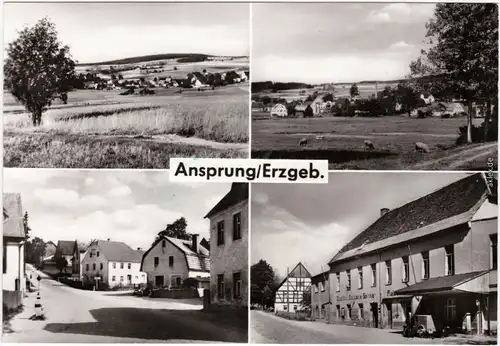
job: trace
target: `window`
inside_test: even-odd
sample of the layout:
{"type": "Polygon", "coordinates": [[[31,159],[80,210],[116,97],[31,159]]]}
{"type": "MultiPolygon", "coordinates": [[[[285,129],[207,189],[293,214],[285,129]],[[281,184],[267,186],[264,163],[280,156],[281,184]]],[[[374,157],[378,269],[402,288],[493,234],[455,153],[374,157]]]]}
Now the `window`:
{"type": "Polygon", "coordinates": [[[87,262],[86,267],[86,271],[89,271],[89,265],[87,262]]]}
{"type": "Polygon", "coordinates": [[[498,257],[497,248],[497,234],[492,234],[491,236],[490,234],[491,260],[491,269],[497,269],[497,255],[498,257]]]}
{"type": "Polygon", "coordinates": [[[363,287],[363,271],[362,267],[358,267],[358,289],[362,289],[363,287]]]}
{"type": "Polygon", "coordinates": [[[346,289],[348,292],[351,288],[351,275],[350,270],[348,270],[346,271],[347,277],[347,284],[346,289]]]}
{"type": "Polygon", "coordinates": [[[100,263],[100,270],[103,270],[104,265],[102,264],[104,263],[100,263]]]}
{"type": "Polygon", "coordinates": [[[233,240],[236,240],[241,239],[241,213],[238,213],[233,215],[233,240]]]}
{"type": "Polygon", "coordinates": [[[128,263],[128,268],[130,271],[131,267],[131,263],[128,263]]]}
{"type": "Polygon", "coordinates": [[[426,252],[422,252],[422,279],[429,279],[430,272],[430,268],[429,253],[427,250],[426,252]]]}
{"type": "Polygon", "coordinates": [[[283,305],[283,310],[287,310],[287,305],[283,305]]]}
{"type": "Polygon", "coordinates": [[[166,240],[162,240],[162,248],[165,248],[166,246],[166,240]]]}
{"type": "Polygon", "coordinates": [[[169,267],[173,267],[174,265],[174,258],[173,256],[169,256],[169,267]]]}
{"type": "Polygon", "coordinates": [[[299,308],[298,307],[297,305],[294,305],[294,309],[295,311],[299,308]]]}
{"type": "Polygon", "coordinates": [[[124,264],[122,261],[120,264],[120,269],[123,269],[124,268],[124,264]]]}
{"type": "Polygon", "coordinates": [[[446,316],[445,317],[447,322],[452,322],[456,321],[456,314],[457,316],[456,309],[456,302],[455,298],[448,298],[446,304],[445,308],[445,312],[446,316]]]}
{"type": "Polygon", "coordinates": [[[340,292],[340,273],[336,273],[336,292],[340,292]]]}
{"type": "Polygon", "coordinates": [[[387,260],[386,262],[385,260],[386,270],[386,285],[391,285],[392,283],[392,267],[391,260],[387,260]]]}
{"type": "Polygon", "coordinates": [[[361,303],[358,304],[359,308],[359,317],[360,319],[364,319],[364,315],[363,304],[361,303]]]}
{"type": "Polygon", "coordinates": [[[96,263],[93,263],[93,269],[95,272],[96,268],[96,263]]]}
{"type": "Polygon", "coordinates": [[[159,257],[154,257],[154,267],[158,267],[159,265],[159,257]]]}
{"type": "MultiPolygon", "coordinates": [[[[3,273],[5,274],[7,271],[7,256],[6,251],[7,253],[7,248],[6,244],[3,244],[3,273]]],[[[4,241],[5,243],[5,238],[4,241]]]]}
{"type": "Polygon", "coordinates": [[[93,256],[93,254],[92,249],[90,253],[89,252],[89,257],[92,258],[93,256]]]}
{"type": "Polygon", "coordinates": [[[446,258],[445,261],[445,276],[454,275],[454,249],[453,245],[451,245],[445,247],[446,258]]]}
{"type": "Polygon", "coordinates": [[[217,223],[217,246],[224,245],[224,221],[221,221],[217,223]]]}
{"type": "Polygon", "coordinates": [[[409,258],[408,256],[404,256],[402,257],[403,265],[402,270],[403,268],[402,277],[402,282],[406,282],[405,283],[409,281],[409,258]]]}
{"type": "Polygon", "coordinates": [[[217,295],[219,299],[223,299],[224,297],[224,276],[223,274],[219,274],[218,276],[217,274],[217,295]]]}
{"type": "Polygon", "coordinates": [[[124,280],[124,276],[120,276],[120,282],[123,282],[124,280]]]}
{"type": "Polygon", "coordinates": [[[116,262],[114,262],[112,263],[113,269],[116,269],[116,262]]]}
{"type": "Polygon", "coordinates": [[[340,305],[336,305],[337,314],[337,318],[340,318],[341,316],[341,310],[340,305]]]}
{"type": "Polygon", "coordinates": [[[97,251],[97,257],[99,257],[100,253],[101,252],[97,251]]]}
{"type": "Polygon", "coordinates": [[[376,287],[377,279],[377,275],[376,264],[371,264],[371,287],[376,287]]]}
{"type": "Polygon", "coordinates": [[[350,304],[347,304],[347,308],[348,312],[347,318],[351,319],[352,315],[352,308],[350,304]]]}
{"type": "Polygon", "coordinates": [[[236,298],[241,298],[241,273],[239,272],[233,274],[233,297],[236,298]]]}
{"type": "Polygon", "coordinates": [[[116,276],[112,276],[112,282],[115,282],[116,280],[116,276]]]}

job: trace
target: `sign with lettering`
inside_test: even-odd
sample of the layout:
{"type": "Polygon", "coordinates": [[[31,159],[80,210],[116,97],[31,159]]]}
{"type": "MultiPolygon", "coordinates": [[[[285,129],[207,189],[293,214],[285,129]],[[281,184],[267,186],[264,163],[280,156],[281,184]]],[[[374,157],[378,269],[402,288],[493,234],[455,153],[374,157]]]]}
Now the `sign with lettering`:
{"type": "Polygon", "coordinates": [[[373,299],[375,298],[375,294],[373,293],[362,293],[364,294],[350,295],[352,294],[342,296],[338,296],[336,300],[339,302],[342,301],[358,300],[369,299],[373,299]]]}

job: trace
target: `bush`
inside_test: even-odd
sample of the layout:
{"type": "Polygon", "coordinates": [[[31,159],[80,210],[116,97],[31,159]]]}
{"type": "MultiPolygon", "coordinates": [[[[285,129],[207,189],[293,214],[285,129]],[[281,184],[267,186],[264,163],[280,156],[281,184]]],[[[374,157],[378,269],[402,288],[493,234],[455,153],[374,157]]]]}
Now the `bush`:
{"type": "MultiPolygon", "coordinates": [[[[484,122],[479,126],[472,126],[471,131],[472,143],[478,143],[485,142],[484,133],[484,122]]],[[[486,142],[494,141],[498,140],[498,123],[490,122],[487,135],[486,142]]],[[[457,145],[467,144],[467,126],[460,126],[459,129],[459,136],[456,141],[457,145]]]]}

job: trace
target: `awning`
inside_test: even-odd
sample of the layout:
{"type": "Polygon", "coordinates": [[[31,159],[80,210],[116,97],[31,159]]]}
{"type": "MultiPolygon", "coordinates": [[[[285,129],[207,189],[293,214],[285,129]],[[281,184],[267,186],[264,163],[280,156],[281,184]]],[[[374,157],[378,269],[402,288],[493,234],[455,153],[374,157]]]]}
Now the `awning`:
{"type": "Polygon", "coordinates": [[[394,292],[398,295],[424,295],[448,293],[466,293],[464,292],[485,294],[489,293],[489,278],[488,271],[480,271],[476,272],[473,272],[461,274],[439,277],[428,279],[394,292]]]}
{"type": "Polygon", "coordinates": [[[414,297],[411,295],[394,295],[392,296],[384,297],[382,300],[382,302],[396,302],[412,301],[410,300],[414,297]]]}

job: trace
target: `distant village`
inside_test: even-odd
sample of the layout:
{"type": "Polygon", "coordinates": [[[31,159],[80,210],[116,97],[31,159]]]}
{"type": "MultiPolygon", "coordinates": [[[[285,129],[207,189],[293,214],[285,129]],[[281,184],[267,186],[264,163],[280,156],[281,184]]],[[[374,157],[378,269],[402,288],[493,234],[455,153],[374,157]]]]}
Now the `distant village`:
{"type": "MultiPolygon", "coordinates": [[[[419,118],[432,117],[439,117],[446,118],[468,115],[468,108],[463,100],[435,96],[427,92],[417,92],[410,87],[400,84],[395,87],[387,86],[380,92],[375,84],[375,93],[369,96],[360,96],[358,84],[352,84],[348,96],[336,97],[334,87],[322,88],[304,89],[299,91],[293,100],[282,97],[269,96],[263,93],[252,96],[252,113],[256,115],[260,114],[278,118],[295,117],[307,117],[342,116],[346,117],[361,116],[374,117],[388,115],[406,115],[419,118]]],[[[484,117],[485,113],[484,105],[473,104],[473,117],[484,117]]],[[[277,93],[286,93],[286,89],[277,93]]]]}

